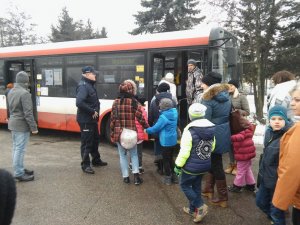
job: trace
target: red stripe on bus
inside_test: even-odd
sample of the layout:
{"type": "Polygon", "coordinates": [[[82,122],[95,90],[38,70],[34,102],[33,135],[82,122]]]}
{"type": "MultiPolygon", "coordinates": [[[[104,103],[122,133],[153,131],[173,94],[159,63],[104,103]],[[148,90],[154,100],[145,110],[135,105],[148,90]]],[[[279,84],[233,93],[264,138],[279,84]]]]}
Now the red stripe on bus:
{"type": "Polygon", "coordinates": [[[0,123],[7,123],[7,110],[5,109],[0,109],[0,123]]]}
{"type": "Polygon", "coordinates": [[[209,41],[209,37],[201,37],[199,38],[191,38],[172,40],[153,41],[137,43],[117,44],[97,46],[74,47],[57,49],[50,49],[40,50],[26,51],[14,52],[0,53],[0,58],[9,57],[34,56],[43,55],[55,55],[77,53],[99,52],[110,51],[132,50],[145,49],[157,48],[178,47],[191,46],[204,45],[208,45],[209,41]]]}

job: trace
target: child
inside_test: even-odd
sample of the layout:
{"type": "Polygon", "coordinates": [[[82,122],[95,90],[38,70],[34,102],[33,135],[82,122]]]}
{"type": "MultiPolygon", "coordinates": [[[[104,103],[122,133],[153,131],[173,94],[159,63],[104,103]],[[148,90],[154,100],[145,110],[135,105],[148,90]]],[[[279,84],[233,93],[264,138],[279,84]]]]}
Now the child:
{"type": "Polygon", "coordinates": [[[189,207],[184,207],[182,211],[194,217],[194,222],[200,222],[207,213],[208,211],[208,207],[202,200],[200,191],[202,178],[205,172],[209,171],[211,167],[211,152],[213,151],[215,144],[214,134],[215,130],[215,125],[208,120],[204,118],[207,107],[199,103],[193,103],[189,108],[188,113],[191,121],[185,128],[182,135],[180,150],[175,162],[175,167],[174,171],[179,175],[181,174],[180,185],[182,190],[188,199],[189,201],[189,207]]]}
{"type": "MultiPolygon", "coordinates": [[[[135,123],[137,131],[138,138],[137,147],[138,156],[139,162],[139,173],[142,174],[144,173],[144,170],[142,166],[142,159],[143,141],[146,139],[143,127],[142,126],[137,119],[136,117],[135,119],[135,123]]],[[[147,121],[147,114],[144,108],[145,107],[142,107],[143,116],[146,121],[147,121]]],[[[144,106],[144,104],[145,100],[137,97],[137,100],[142,104],[140,105],[144,106]]]]}
{"type": "Polygon", "coordinates": [[[254,132],[254,125],[249,123],[249,127],[239,133],[232,135],[231,139],[233,147],[234,157],[237,162],[237,173],[232,186],[228,186],[228,190],[232,192],[240,193],[243,187],[246,185],[246,189],[253,192],[255,191],[255,181],[253,173],[251,167],[252,164],[251,159],[256,156],[255,147],[253,140],[252,140],[254,132]]]}
{"type": "Polygon", "coordinates": [[[147,134],[159,133],[159,141],[162,149],[163,165],[165,171],[165,175],[164,182],[167,185],[171,185],[172,181],[175,183],[176,181],[175,177],[176,177],[173,173],[174,166],[173,153],[174,148],[177,143],[177,127],[178,113],[174,105],[172,100],[168,98],[162,98],[159,103],[160,113],[159,117],[155,125],[151,127],[146,129],[147,134]]]}
{"type": "Polygon", "coordinates": [[[291,124],[288,123],[287,110],[286,108],[280,105],[276,105],[270,109],[268,117],[269,119],[269,125],[265,132],[264,145],[263,156],[260,163],[259,168],[259,183],[260,183],[258,192],[256,194],[256,205],[271,219],[274,224],[285,224],[285,212],[277,208],[272,204],[272,200],[278,176],[277,171],[279,163],[280,140],[283,135],[289,128],[291,124]]]}

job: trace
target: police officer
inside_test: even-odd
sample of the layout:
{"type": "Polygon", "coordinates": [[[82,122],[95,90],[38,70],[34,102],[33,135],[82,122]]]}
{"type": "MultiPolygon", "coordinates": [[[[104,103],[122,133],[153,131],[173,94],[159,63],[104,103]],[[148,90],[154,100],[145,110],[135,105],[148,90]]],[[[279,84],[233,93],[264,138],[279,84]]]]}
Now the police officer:
{"type": "Polygon", "coordinates": [[[96,82],[96,73],[95,69],[91,66],[86,66],[82,68],[82,78],[79,83],[76,90],[76,96],[77,116],[77,121],[80,127],[81,135],[81,156],[82,158],[81,167],[84,173],[93,174],[95,173],[91,167],[89,153],[92,157],[92,165],[95,167],[101,166],[105,166],[108,164],[100,159],[100,155],[98,149],[99,141],[98,118],[99,120],[100,103],[97,94],[97,92],[94,86],[96,82]]]}

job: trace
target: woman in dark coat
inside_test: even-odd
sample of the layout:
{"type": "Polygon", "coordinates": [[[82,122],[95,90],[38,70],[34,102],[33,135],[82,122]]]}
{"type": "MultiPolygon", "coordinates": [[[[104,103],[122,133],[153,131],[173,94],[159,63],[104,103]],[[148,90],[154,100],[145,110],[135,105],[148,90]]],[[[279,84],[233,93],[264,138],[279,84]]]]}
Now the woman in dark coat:
{"type": "Polygon", "coordinates": [[[222,77],[219,73],[211,72],[204,76],[202,80],[202,87],[204,91],[202,98],[201,103],[207,107],[205,118],[207,119],[216,125],[215,129],[216,145],[215,149],[211,157],[211,169],[206,176],[206,181],[204,190],[202,191],[202,195],[212,198],[211,201],[212,204],[223,207],[227,207],[227,199],[228,201],[227,188],[225,174],[223,168],[222,158],[222,154],[229,151],[231,144],[231,137],[229,121],[229,117],[231,109],[231,103],[229,93],[229,86],[226,84],[220,84],[222,77]],[[215,184],[217,188],[218,195],[213,198],[214,190],[215,184]]]}

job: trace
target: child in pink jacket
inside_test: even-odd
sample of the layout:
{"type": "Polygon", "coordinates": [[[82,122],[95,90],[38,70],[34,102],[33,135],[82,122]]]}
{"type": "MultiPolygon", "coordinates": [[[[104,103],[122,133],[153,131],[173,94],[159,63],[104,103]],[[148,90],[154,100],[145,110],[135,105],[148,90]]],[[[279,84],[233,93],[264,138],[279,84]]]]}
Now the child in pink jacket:
{"type": "Polygon", "coordinates": [[[252,163],[251,159],[256,156],[256,149],[253,140],[252,140],[254,132],[254,125],[250,124],[248,128],[244,130],[237,134],[231,136],[231,139],[233,146],[235,160],[237,161],[237,173],[232,186],[228,188],[229,191],[239,193],[244,186],[247,190],[251,191],[255,191],[255,181],[254,176],[252,170],[252,163]]]}
{"type": "MultiPolygon", "coordinates": [[[[142,167],[142,156],[143,144],[142,142],[147,139],[147,135],[144,131],[144,130],[143,126],[139,123],[137,119],[135,117],[135,122],[137,133],[138,142],[137,143],[137,148],[139,164],[139,173],[142,174],[144,173],[144,169],[142,167]]],[[[142,108],[143,116],[147,122],[148,115],[147,117],[147,113],[144,108],[142,108]]],[[[137,99],[144,107],[144,100],[142,99],[137,98],[137,99]]]]}

